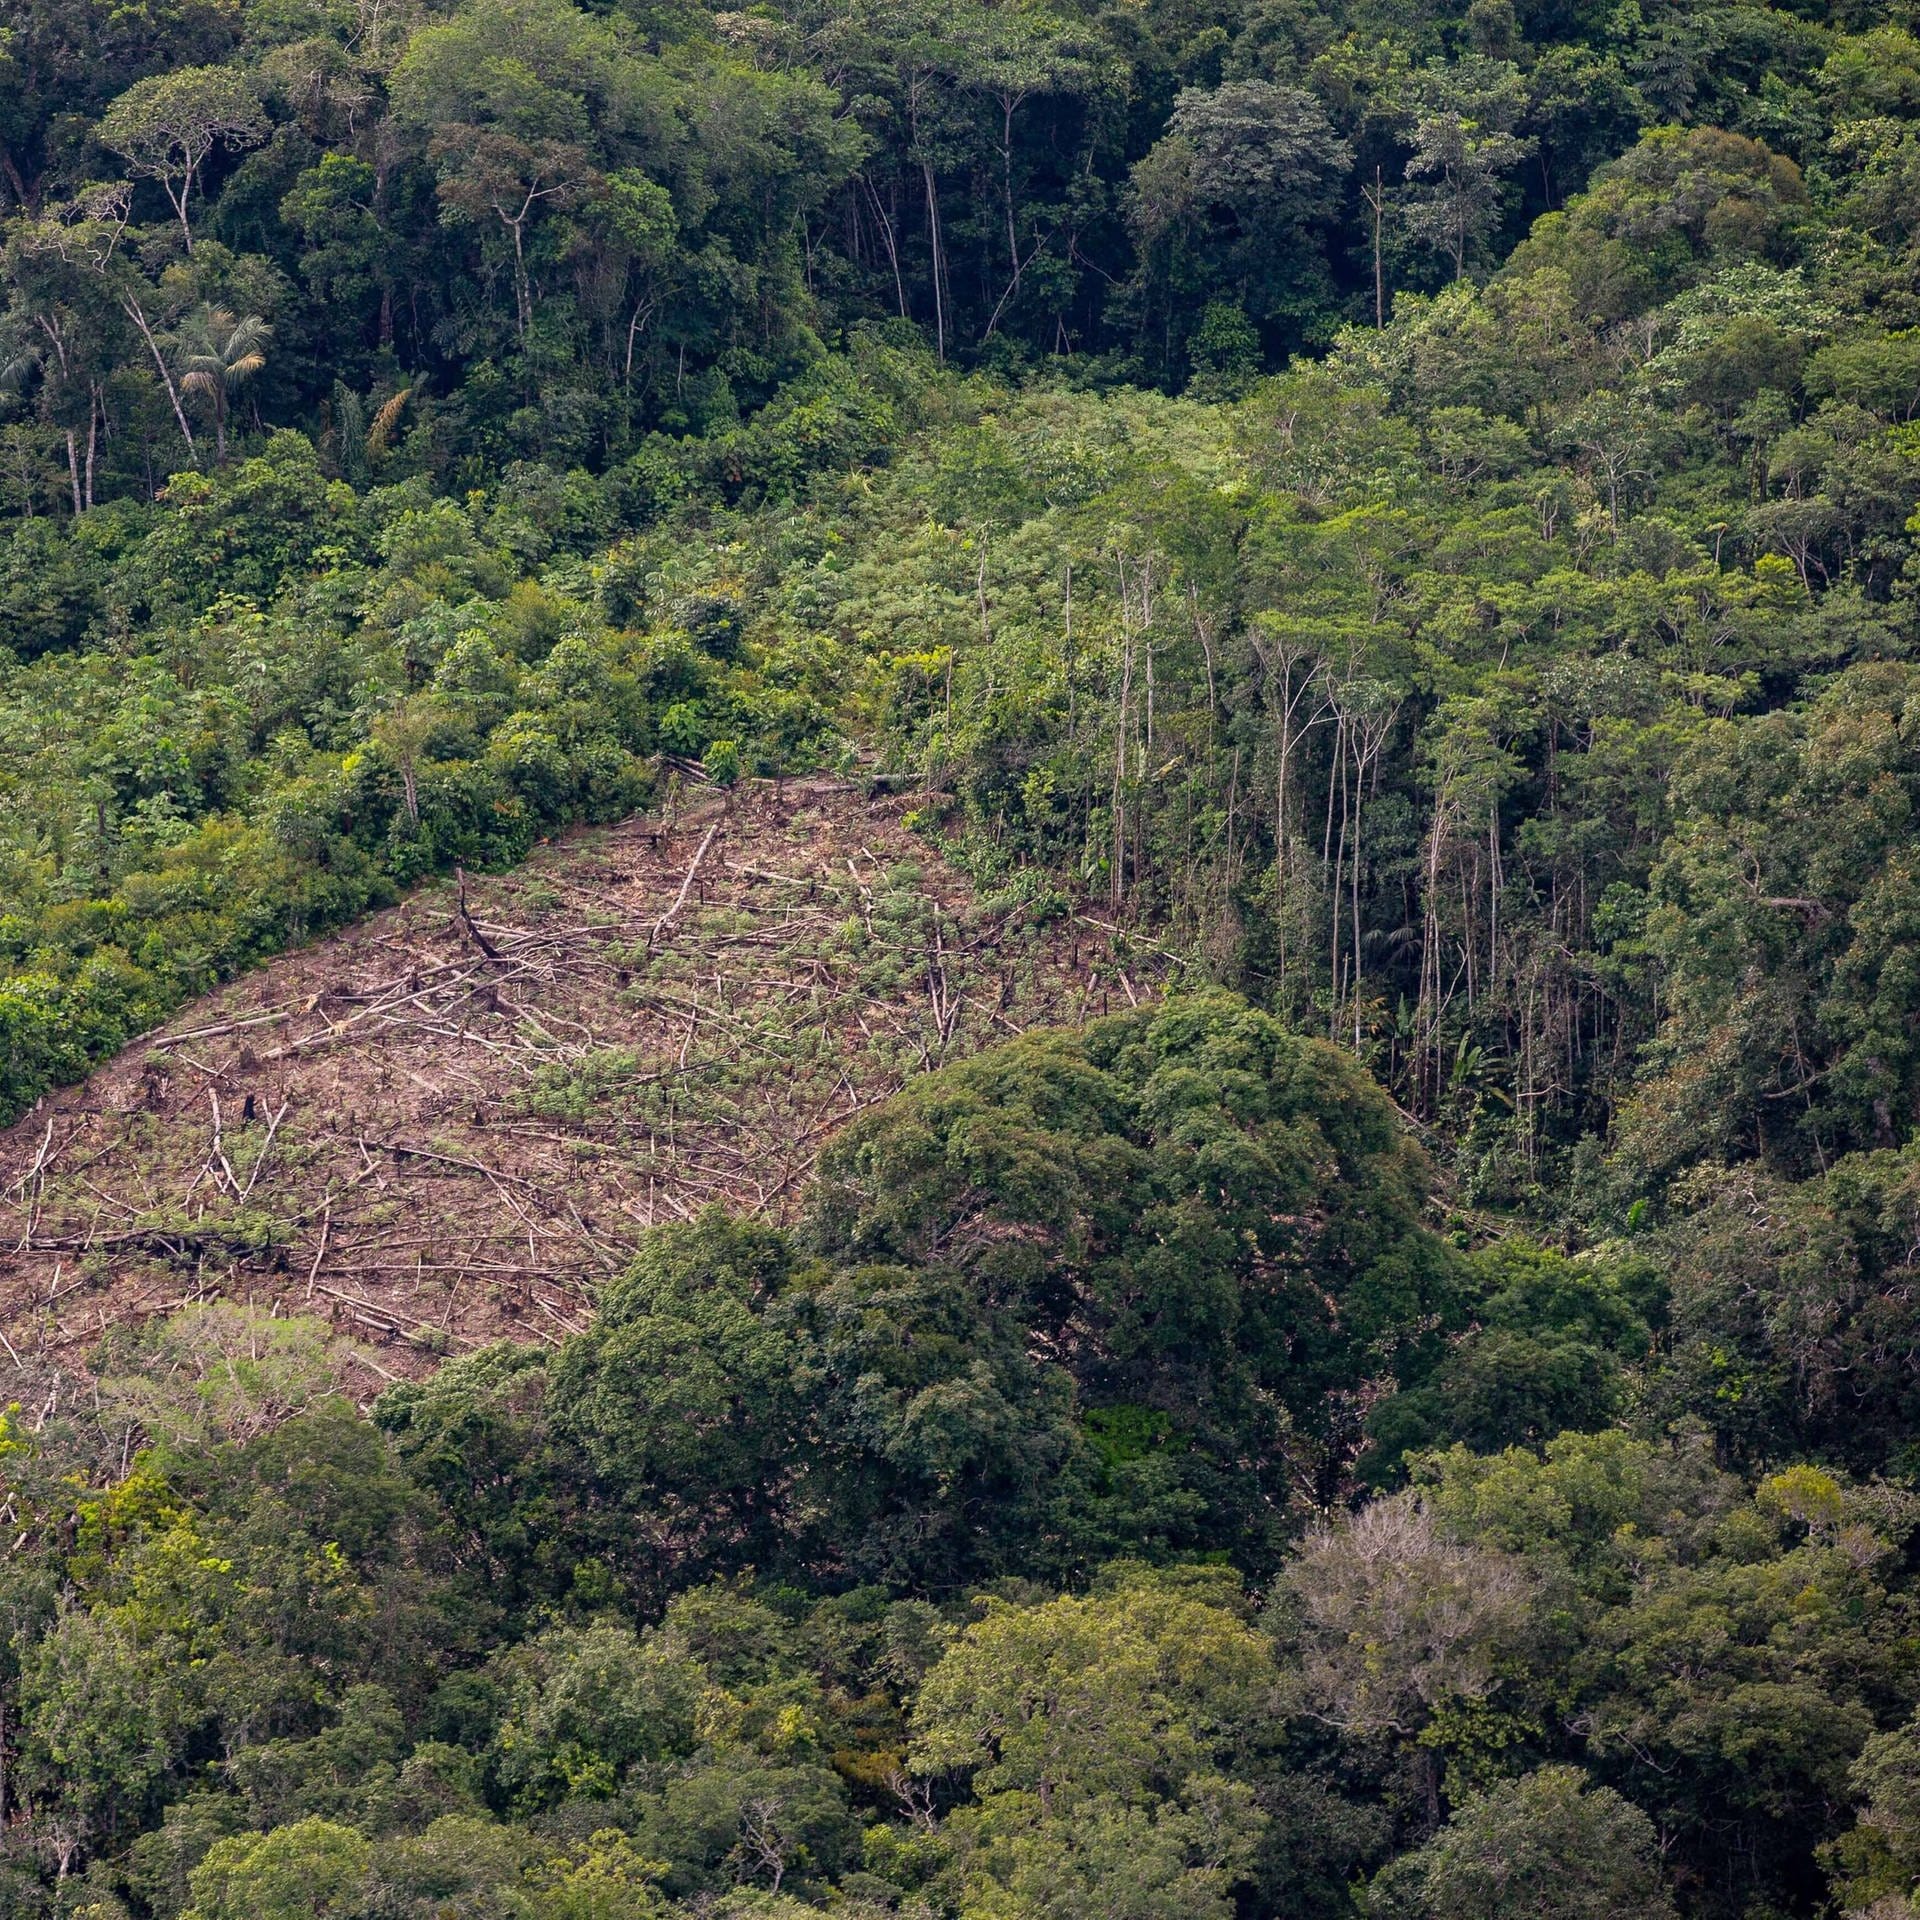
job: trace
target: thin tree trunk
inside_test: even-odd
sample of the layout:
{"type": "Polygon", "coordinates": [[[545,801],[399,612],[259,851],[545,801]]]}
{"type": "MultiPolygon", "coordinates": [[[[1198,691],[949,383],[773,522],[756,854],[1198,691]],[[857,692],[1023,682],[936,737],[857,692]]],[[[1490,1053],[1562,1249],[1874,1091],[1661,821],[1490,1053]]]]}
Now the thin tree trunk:
{"type": "Polygon", "coordinates": [[[863,171],[859,177],[867,192],[874,209],[888,253],[890,266],[896,289],[896,297],[899,316],[904,319],[908,317],[908,308],[892,222],[880,200],[876,190],[868,176],[863,171]]]}
{"type": "Polygon", "coordinates": [[[516,307],[519,338],[524,346],[528,334],[530,322],[530,302],[524,258],[523,231],[524,219],[509,222],[513,236],[515,257],[516,283],[516,307]]]}
{"type": "Polygon", "coordinates": [[[1011,118],[1019,102],[1003,100],[1003,136],[1002,149],[1005,207],[1010,266],[1016,291],[1022,270],[1017,241],[1017,228],[1011,170],[1011,118]]]}
{"type": "Polygon", "coordinates": [[[196,444],[182,406],[172,374],[139,302],[131,297],[124,297],[122,303],[123,310],[134,323],[148,347],[167,393],[177,422],[191,456],[197,453],[196,444]]]}
{"type": "Polygon", "coordinates": [[[1275,921],[1279,946],[1278,983],[1284,991],[1289,966],[1287,904],[1292,872],[1293,831],[1291,813],[1293,754],[1301,739],[1328,711],[1324,703],[1297,729],[1294,723],[1311,690],[1319,684],[1321,669],[1317,663],[1296,688],[1293,678],[1306,656],[1306,648],[1284,640],[1270,654],[1257,638],[1252,642],[1268,679],[1272,709],[1278,724],[1278,761],[1274,797],[1275,921]]]}
{"type": "Polygon", "coordinates": [[[1353,804],[1353,855],[1350,872],[1351,944],[1353,995],[1353,1046],[1357,1056],[1361,1047],[1362,998],[1361,993],[1362,961],[1362,932],[1360,899],[1363,852],[1362,826],[1363,822],[1364,788],[1367,765],[1364,737],[1363,752],[1355,764],[1353,804]]]}
{"type": "Polygon", "coordinates": [[[1070,743],[1077,737],[1077,683],[1072,622],[1072,562],[1067,561],[1064,568],[1064,660],[1069,700],[1069,716],[1068,731],[1070,743]]]}
{"type": "Polygon", "coordinates": [[[1330,837],[1336,786],[1340,802],[1340,834],[1334,853],[1331,886],[1329,1039],[1337,1037],[1342,996],[1341,946],[1342,890],[1350,809],[1346,781],[1348,723],[1345,714],[1338,714],[1334,759],[1329,776],[1328,831],[1330,837]]]}
{"type": "Polygon", "coordinates": [[[945,308],[943,293],[943,252],[934,173],[931,163],[923,160],[922,168],[926,199],[931,251],[932,283],[935,307],[937,360],[944,366],[946,335],[945,308]]]}
{"type": "Polygon", "coordinates": [[[1210,763],[1213,752],[1218,703],[1218,696],[1210,628],[1200,614],[1196,587],[1190,586],[1190,605],[1194,632],[1201,643],[1208,688],[1208,736],[1207,755],[1210,763]]]}
{"type": "Polygon", "coordinates": [[[640,328],[650,316],[655,302],[648,300],[643,300],[635,306],[630,322],[627,337],[623,383],[630,388],[632,367],[636,337],[640,328]]]}
{"type": "Polygon", "coordinates": [[[1114,769],[1112,787],[1112,866],[1110,876],[1110,905],[1117,910],[1124,897],[1125,826],[1124,782],[1133,657],[1133,634],[1127,611],[1125,560],[1119,561],[1122,613],[1123,647],[1123,674],[1116,730],[1114,769]]]}
{"type": "Polygon", "coordinates": [[[1498,827],[1498,801],[1490,803],[1489,822],[1489,936],[1488,947],[1489,961],[1488,976],[1490,980],[1498,977],[1498,944],[1500,896],[1502,881],[1498,827]]]}
{"type": "Polygon", "coordinates": [[[166,189],[169,197],[173,202],[182,229],[185,251],[190,255],[193,248],[188,212],[188,207],[193,181],[193,170],[189,169],[179,194],[175,197],[170,188],[166,189]]]}
{"type": "Polygon", "coordinates": [[[1414,1042],[1418,1065],[1420,1110],[1429,1118],[1438,1110],[1440,1082],[1441,951],[1440,886],[1441,857],[1451,826],[1452,802],[1444,793],[1438,797],[1428,836],[1422,934],[1421,978],[1416,1011],[1414,1042]]]}
{"type": "Polygon", "coordinates": [[[1230,890],[1237,883],[1236,847],[1236,827],[1238,776],[1241,760],[1241,748],[1236,743],[1230,778],[1226,831],[1227,844],[1226,855],[1226,884],[1230,890]]]}
{"type": "Polygon", "coordinates": [[[1376,314],[1376,330],[1384,329],[1384,286],[1382,232],[1384,204],[1384,190],[1382,170],[1377,165],[1375,185],[1370,189],[1363,189],[1363,197],[1372,212],[1372,250],[1376,314]]]}
{"type": "Polygon", "coordinates": [[[1357,1054],[1362,1044],[1361,968],[1362,954],[1362,932],[1360,894],[1363,851],[1362,831],[1365,784],[1370,776],[1377,778],[1378,761],[1392,727],[1397,707],[1384,715],[1362,716],[1359,732],[1360,751],[1355,770],[1353,810],[1353,857],[1350,886],[1354,1008],[1354,1046],[1357,1054]]]}

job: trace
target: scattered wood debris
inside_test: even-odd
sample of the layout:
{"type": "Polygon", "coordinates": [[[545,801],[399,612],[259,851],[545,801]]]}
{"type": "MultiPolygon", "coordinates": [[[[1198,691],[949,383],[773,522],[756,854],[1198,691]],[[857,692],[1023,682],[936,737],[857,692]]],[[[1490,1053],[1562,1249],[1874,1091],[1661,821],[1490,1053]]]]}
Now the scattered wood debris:
{"type": "Polygon", "coordinates": [[[354,1347],[346,1371],[365,1391],[502,1336],[555,1344],[588,1322],[596,1289],[653,1223],[693,1218],[709,1202],[785,1220],[796,1211],[822,1148],[837,1129],[919,1072],[1040,1023],[1071,1023],[1138,999],[1162,974],[1155,951],[1087,918],[1016,897],[982,901],[900,823],[906,804],[825,779],[705,795],[674,819],[644,818],[568,836],[502,879],[459,878],[233,984],[0,1134],[0,1336],[25,1402],[75,1374],[108,1327],[218,1296],[328,1318],[354,1347]]]}

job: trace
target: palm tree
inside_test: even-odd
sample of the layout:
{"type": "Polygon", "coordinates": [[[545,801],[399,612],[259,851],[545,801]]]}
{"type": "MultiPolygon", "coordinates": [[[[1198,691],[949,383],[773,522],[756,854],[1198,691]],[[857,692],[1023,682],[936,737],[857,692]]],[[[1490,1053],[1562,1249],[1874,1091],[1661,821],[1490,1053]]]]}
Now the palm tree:
{"type": "Polygon", "coordinates": [[[225,309],[208,306],[193,314],[174,338],[182,391],[207,395],[212,401],[218,463],[226,459],[225,425],[232,395],[265,365],[264,345],[272,330],[259,315],[237,318],[225,309]]]}

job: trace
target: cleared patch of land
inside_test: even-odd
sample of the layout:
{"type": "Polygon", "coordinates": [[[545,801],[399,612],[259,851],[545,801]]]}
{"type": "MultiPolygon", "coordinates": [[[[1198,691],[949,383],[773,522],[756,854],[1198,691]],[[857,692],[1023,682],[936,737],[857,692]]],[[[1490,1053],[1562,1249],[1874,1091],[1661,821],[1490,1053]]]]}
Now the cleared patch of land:
{"type": "Polygon", "coordinates": [[[640,817],[543,848],[512,875],[430,888],[339,936],[288,955],[193,1007],[79,1086],[50,1097],[0,1138],[0,1395],[38,1414],[84,1385],[84,1357],[108,1328],[217,1296],[332,1321],[346,1373],[364,1392],[498,1337],[554,1342],[587,1321],[597,1285],[624,1265],[640,1233],[716,1202],[738,1211],[791,1218],[823,1146],[843,1124],[920,1072],[1037,1024],[1071,1024],[1152,992],[1152,960],[1094,917],[1011,895],[982,900],[900,823],[907,802],[822,779],[706,797],[670,818],[640,817]]]}

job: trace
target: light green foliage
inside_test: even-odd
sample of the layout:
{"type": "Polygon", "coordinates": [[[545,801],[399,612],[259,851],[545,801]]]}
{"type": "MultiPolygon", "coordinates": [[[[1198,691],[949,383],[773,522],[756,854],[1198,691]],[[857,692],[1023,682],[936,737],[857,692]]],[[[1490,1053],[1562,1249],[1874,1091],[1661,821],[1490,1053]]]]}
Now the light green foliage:
{"type": "Polygon", "coordinates": [[[44,1796],[54,1811],[56,1843],[67,1859],[139,1822],[192,1724],[191,1702],[173,1676],[164,1650],[143,1644],[133,1621],[120,1614],[71,1611],[47,1632],[22,1670],[19,1686],[26,1733],[21,1757],[22,1789],[28,1796],[44,1796]]]}
{"type": "Polygon", "coordinates": [[[182,1920],[291,1920],[344,1920],[361,1906],[372,1852],[364,1837],[352,1829],[313,1816],[263,1835],[239,1835],[216,1841],[191,1878],[193,1904],[182,1920]]]}
{"type": "Polygon", "coordinates": [[[1159,1581],[1142,1571],[1087,1599],[1060,1599],[1038,1607],[999,1605],[959,1637],[926,1681],[916,1709],[915,1768],[968,1773],[982,1794],[1022,1793],[1045,1813],[1066,1815],[1089,1795],[1136,1799],[1156,1783],[1177,1783],[1198,1769],[1211,1768],[1251,1735],[1273,1677],[1268,1648],[1241,1617],[1232,1588],[1159,1581]]]}
{"type": "Polygon", "coordinates": [[[687,1752],[692,1748],[701,1676],[667,1639],[639,1640],[630,1632],[605,1622],[585,1629],[557,1628],[519,1650],[501,1674],[506,1707],[495,1737],[498,1778],[523,1806],[536,1807],[552,1797],[608,1798],[636,1766],[687,1752]]]}
{"type": "Polygon", "coordinates": [[[576,1858],[558,1857],[532,1876],[538,1888],[532,1907],[541,1920],[653,1920],[667,1909],[656,1888],[665,1867],[637,1852],[628,1837],[616,1828],[594,1832],[576,1858]]]}
{"type": "Polygon", "coordinates": [[[1428,1845],[1390,1870],[1387,1887],[1376,1886],[1372,1910],[1381,1913],[1432,1916],[1432,1920],[1671,1920],[1676,1909],[1660,1878],[1653,1823],[1611,1789],[1591,1783],[1577,1768],[1550,1766],[1466,1804],[1428,1845]]]}
{"type": "Polygon", "coordinates": [[[225,1303],[210,1303],[184,1311],[128,1343],[126,1371],[106,1371],[102,1390],[152,1439],[180,1445],[214,1436],[242,1442],[272,1429],[331,1392],[335,1377],[325,1345],[313,1324],[279,1319],[225,1303]]]}
{"type": "Polygon", "coordinates": [[[1122,1572],[1101,1594],[1037,1606],[997,1605],[961,1634],[927,1679],[916,1706],[912,1765],[921,1772],[969,1775],[977,1805],[955,1822],[961,1911],[983,1915],[1068,1914],[1114,1907],[1145,1914],[1226,1913],[1229,1892],[1250,1863],[1263,1821],[1250,1793],[1223,1770],[1255,1746],[1277,1679],[1268,1643],[1245,1623],[1229,1584],[1161,1579],[1136,1568],[1122,1572]]]}

